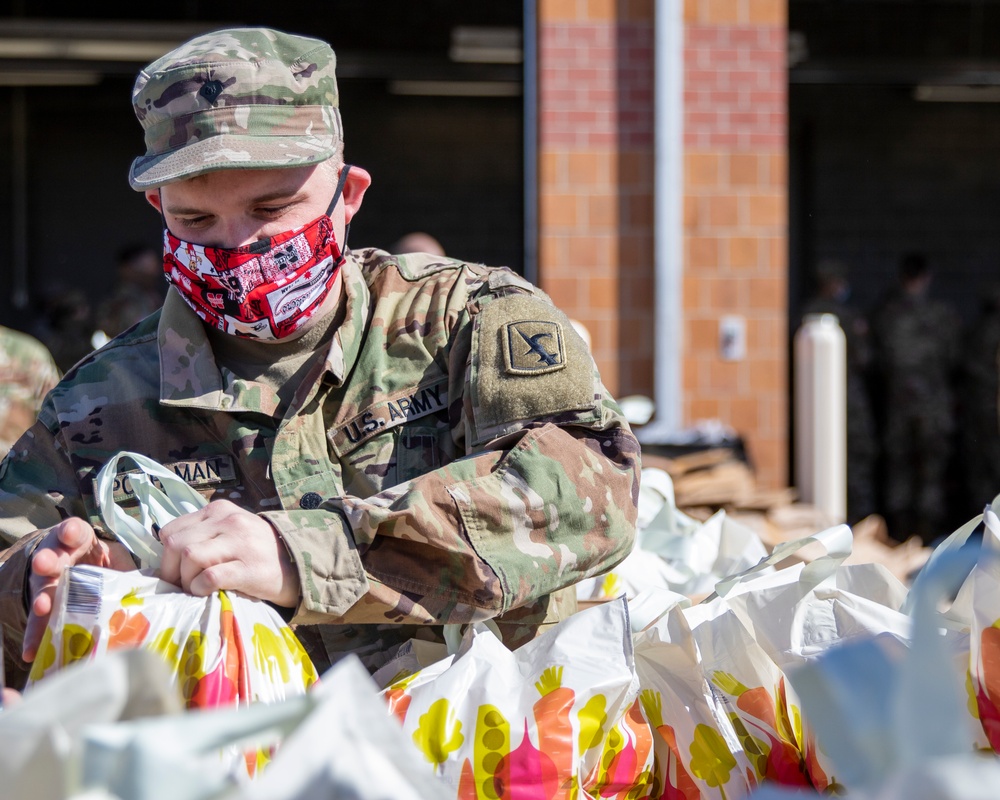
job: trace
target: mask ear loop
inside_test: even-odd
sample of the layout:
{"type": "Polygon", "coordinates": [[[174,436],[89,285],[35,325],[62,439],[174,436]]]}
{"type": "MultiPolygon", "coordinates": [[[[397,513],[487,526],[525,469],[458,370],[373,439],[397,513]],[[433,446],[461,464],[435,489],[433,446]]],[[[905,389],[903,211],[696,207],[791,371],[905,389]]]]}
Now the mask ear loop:
{"type": "Polygon", "coordinates": [[[163,211],[163,203],[161,189],[157,186],[157,195],[159,200],[158,207],[158,211],[160,215],[163,226],[165,231],[169,232],[169,228],[163,211]]]}
{"type": "MultiPolygon", "coordinates": [[[[326,213],[328,217],[331,217],[335,208],[341,197],[343,189],[349,173],[351,169],[351,165],[345,164],[342,168],[335,193],[326,213]]],[[[347,251],[347,243],[350,227],[349,221],[345,226],[344,241],[341,248],[342,253],[347,251]]]]}

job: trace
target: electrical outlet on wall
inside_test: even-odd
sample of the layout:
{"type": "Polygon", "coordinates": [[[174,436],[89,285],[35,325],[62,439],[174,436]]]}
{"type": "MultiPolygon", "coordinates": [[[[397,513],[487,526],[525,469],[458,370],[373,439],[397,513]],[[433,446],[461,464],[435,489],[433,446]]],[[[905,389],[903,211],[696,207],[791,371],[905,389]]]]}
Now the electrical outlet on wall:
{"type": "Polygon", "coordinates": [[[721,358],[726,361],[736,361],[744,359],[746,355],[746,322],[744,317],[739,315],[725,315],[720,318],[719,329],[719,345],[721,358]]]}

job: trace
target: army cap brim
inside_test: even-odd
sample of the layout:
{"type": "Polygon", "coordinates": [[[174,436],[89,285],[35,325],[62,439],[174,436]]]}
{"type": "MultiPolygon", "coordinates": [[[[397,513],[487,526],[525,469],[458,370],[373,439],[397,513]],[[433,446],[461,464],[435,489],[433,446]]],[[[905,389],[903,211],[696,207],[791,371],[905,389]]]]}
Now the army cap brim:
{"type": "Polygon", "coordinates": [[[130,185],[139,192],[219,169],[260,169],[309,165],[325,160],[336,154],[343,141],[336,76],[336,57],[328,42],[266,28],[243,28],[216,31],[197,36],[146,67],[136,79],[132,95],[134,111],[143,128],[146,152],[133,161],[129,175],[130,185]]]}
{"type": "Polygon", "coordinates": [[[301,134],[283,137],[279,136],[263,137],[251,134],[224,134],[185,145],[172,151],[156,155],[137,157],[132,163],[129,174],[129,184],[137,191],[143,191],[212,171],[227,169],[261,169],[300,166],[319,163],[330,158],[336,153],[339,138],[332,134],[306,137],[301,134]]]}

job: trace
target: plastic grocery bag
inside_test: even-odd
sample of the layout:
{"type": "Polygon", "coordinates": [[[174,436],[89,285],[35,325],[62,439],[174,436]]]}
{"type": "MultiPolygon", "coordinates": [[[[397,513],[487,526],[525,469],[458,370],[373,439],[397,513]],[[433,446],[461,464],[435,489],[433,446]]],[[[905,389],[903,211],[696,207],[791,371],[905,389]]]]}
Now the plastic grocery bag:
{"type": "Polygon", "coordinates": [[[159,654],[168,665],[188,708],[201,708],[275,701],[304,692],[317,678],[314,666],[292,631],[269,605],[221,590],[205,598],[188,595],[176,587],[138,571],[121,572],[90,566],[68,568],[57,586],[53,611],[28,678],[27,690],[47,676],[80,660],[93,660],[117,649],[143,647],[159,654]]]}
{"type": "Polygon", "coordinates": [[[971,586],[972,615],[970,637],[970,689],[977,715],[991,747],[996,752],[1000,752],[1000,520],[992,508],[987,508],[983,514],[984,528],[980,557],[967,581],[971,586]]]}
{"type": "MultiPolygon", "coordinates": [[[[898,610],[906,596],[906,588],[881,565],[842,565],[851,550],[852,535],[848,526],[838,526],[811,536],[781,545],[755,567],[719,582],[716,596],[705,601],[716,609],[692,611],[692,622],[696,614],[713,619],[712,635],[724,625],[733,631],[731,616],[742,624],[754,644],[741,649],[738,643],[730,648],[725,640],[713,645],[709,657],[716,687],[729,704],[735,702],[740,721],[769,760],[756,762],[786,783],[797,785],[801,776],[819,790],[837,790],[841,779],[816,738],[808,716],[800,713],[801,701],[793,687],[783,680],[789,668],[853,637],[891,631],[905,637],[909,635],[909,619],[898,610]],[[774,573],[767,569],[797,553],[804,545],[821,544],[826,553],[807,562],[797,562],[774,573]],[[776,727],[770,726],[770,715],[759,717],[764,708],[773,708],[776,727]],[[759,657],[763,655],[773,663],[772,669],[759,657]],[[772,743],[765,731],[776,735],[772,743]],[[764,723],[754,722],[754,715],[764,723]]],[[[703,647],[715,642],[702,631],[699,637],[703,647]]]]}
{"type": "MultiPolygon", "coordinates": [[[[167,664],[188,708],[244,706],[257,702],[271,703],[304,693],[318,678],[314,667],[294,633],[270,605],[232,592],[218,591],[207,597],[195,597],[153,575],[162,548],[152,532],[152,525],[164,526],[178,515],[195,510],[206,501],[170,471],[139,454],[121,453],[104,466],[97,477],[97,491],[104,523],[139,557],[144,569],[124,572],[89,566],[75,566],[65,571],[56,589],[54,607],[29,676],[27,690],[57,671],[79,661],[94,660],[116,650],[141,647],[159,654],[167,664]],[[112,490],[119,460],[130,458],[141,470],[128,476],[132,489],[139,502],[140,520],[132,518],[116,504],[112,490]]],[[[246,767],[251,776],[269,757],[268,753],[247,754],[246,767]]]]}
{"type": "Polygon", "coordinates": [[[458,653],[389,685],[383,693],[392,713],[402,721],[404,732],[422,755],[427,769],[443,779],[451,791],[441,795],[476,800],[523,796],[562,798],[593,796],[622,797],[648,780],[652,765],[652,737],[636,701],[637,688],[626,602],[623,598],[579,612],[511,653],[486,626],[471,626],[458,653]]]}
{"type": "Polygon", "coordinates": [[[53,676],[24,696],[22,702],[0,712],[0,773],[3,777],[0,792],[4,797],[56,800],[75,796],[80,789],[80,753],[83,733],[89,725],[181,712],[182,705],[163,661],[151,652],[137,650],[118,653],[99,661],[78,665],[53,676]]]}
{"type": "MultiPolygon", "coordinates": [[[[965,693],[954,677],[949,631],[942,629],[939,605],[963,580],[975,558],[975,553],[953,553],[932,563],[911,592],[912,636],[905,640],[890,632],[860,637],[833,648],[789,671],[788,677],[797,690],[825,749],[854,796],[873,798],[953,797],[958,798],[983,796],[961,790],[966,772],[982,773],[965,718],[965,693]],[[948,772],[954,777],[954,791],[945,791],[941,779],[948,772]],[[936,793],[931,793],[912,777],[923,774],[936,793]]],[[[993,778],[1000,777],[1000,771],[992,769],[993,778]]],[[[993,797],[999,784],[993,783],[993,797]]]]}
{"type": "Polygon", "coordinates": [[[650,797],[684,800],[735,800],[747,796],[758,782],[754,767],[724,706],[720,703],[707,678],[683,608],[677,603],[635,638],[635,663],[640,686],[639,699],[642,713],[654,734],[654,759],[650,797]]]}
{"type": "Polygon", "coordinates": [[[663,469],[649,468],[642,470],[640,489],[636,544],[630,555],[609,573],[577,583],[577,598],[586,601],[609,599],[624,594],[631,599],[646,589],[657,588],[691,596],[708,594],[720,579],[753,566],[768,555],[766,547],[752,529],[734,520],[722,509],[704,522],[699,522],[676,508],[672,480],[663,469]]]}
{"type": "Polygon", "coordinates": [[[820,761],[815,744],[805,734],[800,710],[787,686],[784,673],[757,642],[725,601],[720,599],[710,603],[703,603],[684,610],[683,614],[697,647],[700,666],[717,700],[724,710],[754,771],[758,783],[766,781],[793,786],[835,789],[835,778],[827,774],[820,761]]]}
{"type": "Polygon", "coordinates": [[[39,685],[14,708],[0,712],[0,796],[52,800],[307,800],[318,797],[347,797],[364,800],[438,800],[445,788],[425,769],[380,698],[374,684],[356,657],[343,658],[309,693],[273,704],[257,704],[248,708],[182,712],[167,669],[158,657],[144,650],[118,651],[99,661],[76,664],[39,685]],[[267,770],[251,783],[240,769],[218,758],[219,749],[268,749],[280,739],[283,744],[267,770]]]}

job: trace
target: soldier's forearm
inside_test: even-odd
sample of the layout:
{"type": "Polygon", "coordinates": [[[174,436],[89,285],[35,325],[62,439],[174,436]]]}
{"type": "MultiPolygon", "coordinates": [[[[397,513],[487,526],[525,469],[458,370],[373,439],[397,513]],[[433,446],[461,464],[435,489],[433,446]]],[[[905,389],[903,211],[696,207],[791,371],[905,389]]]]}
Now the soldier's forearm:
{"type": "Polygon", "coordinates": [[[346,497],[334,502],[335,507],[306,511],[267,513],[267,518],[278,528],[298,563],[303,585],[303,602],[296,619],[301,622],[389,622],[431,624],[465,622],[497,615],[616,565],[630,551],[633,542],[638,482],[638,445],[627,429],[617,427],[601,432],[544,425],[527,430],[508,451],[489,451],[456,462],[368,499],[346,497]]]}

